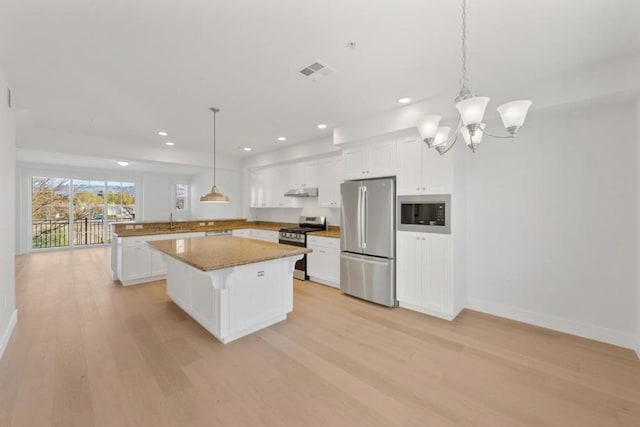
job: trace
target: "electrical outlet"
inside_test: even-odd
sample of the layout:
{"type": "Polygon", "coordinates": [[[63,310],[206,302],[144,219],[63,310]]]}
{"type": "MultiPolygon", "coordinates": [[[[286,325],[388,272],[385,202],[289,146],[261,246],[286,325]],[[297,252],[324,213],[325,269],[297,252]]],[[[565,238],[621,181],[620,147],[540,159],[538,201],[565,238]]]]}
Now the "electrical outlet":
{"type": "Polygon", "coordinates": [[[143,225],[135,225],[135,229],[143,229],[143,225]]]}
{"type": "Polygon", "coordinates": [[[200,222],[199,225],[200,226],[204,226],[207,225],[203,222],[200,222]]]}
{"type": "Polygon", "coordinates": [[[208,222],[209,227],[210,226],[213,226],[214,224],[214,222],[208,222]]]}
{"type": "Polygon", "coordinates": [[[126,225],[125,228],[127,230],[132,230],[134,228],[133,225],[126,225]]]}

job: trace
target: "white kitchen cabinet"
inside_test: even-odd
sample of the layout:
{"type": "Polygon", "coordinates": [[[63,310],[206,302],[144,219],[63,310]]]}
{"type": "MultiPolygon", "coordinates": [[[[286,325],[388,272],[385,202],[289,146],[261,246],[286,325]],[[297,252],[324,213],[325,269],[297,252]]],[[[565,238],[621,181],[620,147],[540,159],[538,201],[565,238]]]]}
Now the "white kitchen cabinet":
{"type": "Polygon", "coordinates": [[[251,229],[234,229],[236,230],[232,230],[232,236],[247,238],[251,238],[251,229]]]}
{"type": "Polygon", "coordinates": [[[452,174],[453,168],[451,155],[441,156],[434,148],[430,149],[420,138],[418,134],[414,136],[409,136],[399,139],[397,147],[399,165],[396,182],[398,195],[443,194],[451,193],[452,174]]]}
{"type": "Polygon", "coordinates": [[[343,159],[344,163],[343,176],[345,180],[367,179],[370,178],[396,175],[396,145],[394,139],[385,139],[360,145],[343,149],[343,159]]]}
{"type": "Polygon", "coordinates": [[[290,197],[285,197],[284,194],[292,188],[292,171],[291,167],[279,167],[271,170],[272,175],[270,183],[272,187],[267,193],[272,195],[268,203],[267,207],[276,207],[280,208],[297,207],[298,203],[297,199],[290,197]]]}
{"type": "Polygon", "coordinates": [[[202,237],[206,234],[203,232],[189,232],[187,233],[174,233],[168,234],[124,237],[114,238],[112,242],[112,253],[115,252],[117,261],[115,270],[118,274],[113,279],[119,279],[124,286],[126,286],[148,282],[165,278],[167,270],[166,262],[160,252],[154,250],[145,244],[147,241],[156,240],[165,240],[196,237],[202,237]]]}
{"type": "Polygon", "coordinates": [[[250,189],[251,193],[250,198],[250,207],[258,208],[261,207],[272,207],[274,203],[273,200],[274,191],[273,184],[273,169],[265,169],[263,170],[253,171],[250,175],[250,189]]]}
{"type": "Polygon", "coordinates": [[[311,280],[334,287],[339,287],[340,279],[340,239],[334,238],[308,235],[307,243],[307,247],[314,251],[307,255],[307,271],[311,280]]]}
{"type": "Polygon", "coordinates": [[[129,246],[125,246],[122,248],[121,259],[119,274],[119,278],[123,285],[131,284],[140,280],[145,279],[151,276],[151,249],[143,244],[141,245],[129,246]]]}
{"type": "Polygon", "coordinates": [[[319,178],[325,176],[324,171],[319,170],[319,162],[315,161],[311,161],[289,166],[290,170],[289,180],[290,186],[289,190],[299,188],[315,188],[319,187],[321,179],[319,178]]]}
{"type": "Polygon", "coordinates": [[[251,238],[275,243],[278,243],[279,239],[279,235],[278,231],[265,230],[259,229],[251,229],[251,238]]]}
{"type": "Polygon", "coordinates": [[[453,299],[454,295],[453,284],[451,278],[451,236],[444,234],[409,232],[398,231],[397,236],[397,274],[396,278],[397,298],[401,307],[421,312],[446,319],[451,320],[458,314],[454,309],[453,299]]]}
{"type": "Polygon", "coordinates": [[[318,204],[319,207],[332,208],[339,208],[341,205],[341,200],[340,185],[342,182],[343,161],[341,157],[333,157],[318,162],[318,169],[324,174],[324,179],[319,183],[318,204]]]}

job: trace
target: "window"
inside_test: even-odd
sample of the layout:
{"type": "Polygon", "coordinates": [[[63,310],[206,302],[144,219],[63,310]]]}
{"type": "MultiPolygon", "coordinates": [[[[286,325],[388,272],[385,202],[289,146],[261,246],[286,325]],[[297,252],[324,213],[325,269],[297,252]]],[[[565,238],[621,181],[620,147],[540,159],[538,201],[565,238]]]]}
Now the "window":
{"type": "Polygon", "coordinates": [[[112,181],[84,179],[73,179],[57,177],[32,177],[32,249],[102,244],[110,242],[111,238],[110,224],[119,221],[130,221],[135,219],[135,200],[136,186],[134,182],[112,181]]]}
{"type": "Polygon", "coordinates": [[[174,207],[175,211],[180,211],[180,212],[189,210],[188,197],[189,188],[187,184],[181,183],[175,183],[173,192],[174,196],[174,207]]]}

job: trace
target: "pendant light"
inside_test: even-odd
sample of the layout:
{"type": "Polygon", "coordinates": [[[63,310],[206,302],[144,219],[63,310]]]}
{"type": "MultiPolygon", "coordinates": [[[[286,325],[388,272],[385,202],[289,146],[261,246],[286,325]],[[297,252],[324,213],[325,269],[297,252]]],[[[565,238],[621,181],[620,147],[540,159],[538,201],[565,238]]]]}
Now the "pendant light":
{"type": "Polygon", "coordinates": [[[204,195],[200,197],[200,202],[211,203],[230,203],[229,197],[219,192],[216,183],[216,119],[216,115],[220,110],[214,107],[210,108],[214,115],[214,121],[213,144],[213,154],[214,158],[213,165],[213,186],[210,193],[204,195]]]}

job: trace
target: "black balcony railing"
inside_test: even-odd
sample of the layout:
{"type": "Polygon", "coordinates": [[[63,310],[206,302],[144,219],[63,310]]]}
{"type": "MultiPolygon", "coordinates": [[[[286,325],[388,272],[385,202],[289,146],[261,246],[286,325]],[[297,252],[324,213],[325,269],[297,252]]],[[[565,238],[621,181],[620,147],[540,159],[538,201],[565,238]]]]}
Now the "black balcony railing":
{"type": "MultiPolygon", "coordinates": [[[[32,246],[34,249],[39,248],[50,248],[70,246],[70,225],[69,221],[33,221],[32,228],[32,246]]],[[[73,230],[73,246],[105,244],[105,227],[109,227],[112,221],[83,219],[72,222],[73,230]]],[[[110,240],[110,229],[107,229],[107,244],[110,240]]]]}

